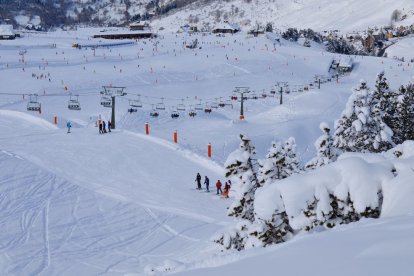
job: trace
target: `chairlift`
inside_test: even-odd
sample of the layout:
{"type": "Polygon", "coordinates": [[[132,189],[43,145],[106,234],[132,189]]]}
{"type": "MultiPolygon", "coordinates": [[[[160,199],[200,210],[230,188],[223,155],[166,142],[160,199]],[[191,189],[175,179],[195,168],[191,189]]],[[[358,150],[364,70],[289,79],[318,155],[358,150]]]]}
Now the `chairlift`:
{"type": "Polygon", "coordinates": [[[268,95],[266,93],[262,93],[261,96],[262,98],[266,98],[268,95]]]}
{"type": "Polygon", "coordinates": [[[132,114],[132,113],[137,112],[137,108],[130,107],[128,110],[128,112],[132,114]]]}
{"type": "Polygon", "coordinates": [[[158,113],[155,109],[154,111],[150,112],[150,116],[153,117],[158,117],[159,115],[159,111],[158,113]]]}
{"type": "Polygon", "coordinates": [[[178,104],[177,107],[177,111],[185,111],[186,109],[184,102],[184,99],[182,99],[182,103],[178,104]]]}
{"type": "Polygon", "coordinates": [[[271,89],[270,92],[270,94],[276,94],[276,93],[275,89],[271,89]]]}
{"type": "Polygon", "coordinates": [[[102,95],[100,104],[105,107],[111,108],[112,106],[112,102],[111,98],[110,98],[107,96],[103,96],[102,95]]]}
{"type": "Polygon", "coordinates": [[[238,95],[235,93],[231,96],[231,100],[237,100],[238,99],[238,95]]]}
{"type": "Polygon", "coordinates": [[[211,113],[212,111],[211,105],[210,107],[207,103],[204,109],[204,112],[207,113],[211,113]]]}
{"type": "Polygon", "coordinates": [[[226,106],[226,104],[222,99],[221,97],[219,100],[218,106],[222,108],[226,106]]]}
{"type": "Polygon", "coordinates": [[[28,111],[32,111],[41,112],[41,104],[42,103],[38,102],[37,97],[39,95],[35,94],[31,94],[29,100],[29,101],[27,105],[27,109],[28,111]]]}
{"type": "Polygon", "coordinates": [[[68,102],[68,109],[71,110],[81,110],[80,104],[78,100],[79,95],[74,95],[74,97],[71,93],[70,98],[68,102]]]}
{"type": "Polygon", "coordinates": [[[203,110],[203,107],[201,103],[201,101],[200,99],[200,103],[196,104],[195,106],[195,110],[200,110],[198,111],[203,110]]]}
{"type": "Polygon", "coordinates": [[[194,118],[197,114],[195,110],[191,107],[190,106],[190,110],[188,114],[189,116],[194,118]]]}
{"type": "Polygon", "coordinates": [[[165,104],[163,103],[164,99],[165,98],[161,98],[161,102],[156,104],[156,107],[154,107],[158,110],[165,110],[166,108],[165,109],[165,104]]]}
{"type": "Polygon", "coordinates": [[[180,114],[179,113],[177,110],[173,110],[171,114],[171,118],[174,119],[175,119],[179,118],[180,114]]]}
{"type": "Polygon", "coordinates": [[[257,100],[258,98],[257,94],[255,93],[251,93],[250,96],[251,99],[257,100]]]}
{"type": "Polygon", "coordinates": [[[129,104],[131,108],[142,108],[142,103],[140,99],[140,95],[138,95],[138,99],[136,100],[129,100],[129,104]]]}
{"type": "Polygon", "coordinates": [[[218,104],[217,99],[216,97],[215,102],[214,100],[211,104],[211,108],[217,109],[219,107],[218,104]]]}

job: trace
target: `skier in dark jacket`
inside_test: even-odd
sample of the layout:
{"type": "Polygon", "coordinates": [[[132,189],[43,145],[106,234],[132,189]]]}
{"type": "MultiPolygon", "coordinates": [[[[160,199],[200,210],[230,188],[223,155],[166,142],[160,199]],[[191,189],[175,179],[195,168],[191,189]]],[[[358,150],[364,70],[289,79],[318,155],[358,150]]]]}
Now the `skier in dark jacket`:
{"type": "Polygon", "coordinates": [[[104,133],[102,131],[102,123],[100,120],[99,125],[99,134],[100,134],[104,133]]]}
{"type": "Polygon", "coordinates": [[[102,121],[102,133],[106,133],[106,125],[105,121],[102,121]]]}
{"type": "Polygon", "coordinates": [[[229,191],[231,186],[230,185],[228,182],[226,182],[224,187],[224,191],[223,196],[227,198],[229,197],[229,191]]]}
{"type": "Polygon", "coordinates": [[[108,132],[111,132],[111,122],[109,119],[107,124],[108,128],[108,132]]]}
{"type": "Polygon", "coordinates": [[[222,186],[222,184],[220,180],[218,180],[216,184],[217,191],[217,195],[219,195],[219,191],[221,195],[223,192],[221,188],[222,186]]]}
{"type": "Polygon", "coordinates": [[[201,176],[198,172],[196,178],[197,185],[197,189],[201,189],[201,176]]]}
{"type": "Polygon", "coordinates": [[[206,175],[205,178],[204,184],[206,185],[206,189],[208,193],[209,191],[209,179],[206,175]]]}

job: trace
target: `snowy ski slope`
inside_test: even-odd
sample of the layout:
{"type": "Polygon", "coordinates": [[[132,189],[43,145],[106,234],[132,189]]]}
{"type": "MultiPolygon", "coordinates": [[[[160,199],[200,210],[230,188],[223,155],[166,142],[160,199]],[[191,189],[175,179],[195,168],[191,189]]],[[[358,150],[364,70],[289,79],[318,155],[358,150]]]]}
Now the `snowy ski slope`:
{"type": "MultiPolygon", "coordinates": [[[[217,99],[228,100],[235,86],[248,86],[259,95],[268,92],[277,81],[286,81],[292,84],[309,84],[317,73],[327,75],[330,62],[337,57],[317,47],[307,48],[283,41],[280,47],[265,37],[252,38],[243,33],[232,36],[220,37],[211,35],[163,34],[159,39],[115,47],[92,50],[71,48],[73,43],[90,44],[104,42],[88,38],[99,29],[81,29],[76,32],[57,32],[27,36],[15,41],[2,41],[0,45],[0,185],[0,220],[3,230],[0,236],[0,274],[10,275],[89,275],[102,274],[115,275],[152,273],[155,268],[179,270],[223,264],[267,251],[253,251],[242,256],[234,253],[222,253],[208,240],[232,221],[225,213],[230,201],[195,189],[194,177],[197,172],[210,177],[212,191],[217,179],[224,180],[222,165],[228,154],[238,146],[238,134],[244,133],[252,139],[258,150],[258,156],[262,158],[273,140],[283,140],[294,135],[303,163],[314,155],[313,141],[320,135],[318,127],[322,120],[331,124],[340,114],[353,87],[363,77],[372,88],[377,73],[384,68],[393,88],[408,82],[413,74],[406,62],[400,67],[397,60],[355,56],[355,71],[338,81],[322,84],[321,89],[284,94],[284,105],[279,105],[279,96],[246,101],[245,122],[238,121],[240,102],[233,101],[231,106],[215,110],[210,115],[200,111],[194,119],[186,115],[190,106],[210,104],[217,99]],[[101,85],[124,85],[128,94],[116,102],[117,129],[110,134],[99,135],[95,124],[99,114],[106,120],[110,118],[110,109],[100,106],[101,85]],[[42,106],[42,114],[25,111],[30,93],[37,93],[42,106]],[[143,108],[132,114],[127,113],[129,99],[137,99],[139,93],[144,104],[143,108]],[[78,111],[66,109],[70,93],[78,94],[82,109],[78,111]],[[150,117],[149,113],[162,97],[167,108],[157,118],[150,117]],[[177,120],[170,117],[171,112],[183,99],[187,109],[177,120]],[[201,49],[187,50],[182,43],[191,43],[197,37],[201,49]],[[209,142],[213,147],[212,160],[206,159],[206,147],[209,142]],[[72,133],[66,134],[66,120],[72,121],[72,133]],[[174,130],[178,131],[178,145],[171,143],[174,130]],[[144,134],[145,121],[150,123],[150,137],[144,134]],[[18,53],[26,48],[23,64],[18,53]],[[54,114],[58,120],[57,126],[52,124],[54,114]],[[203,258],[204,264],[196,263],[203,258]]],[[[311,236],[293,242],[292,252],[320,243],[311,236]]],[[[396,219],[399,229],[412,229],[412,217],[396,219]]],[[[320,240],[341,239],[342,228],[334,232],[320,235],[320,240]]],[[[363,237],[368,235],[363,225],[355,229],[351,226],[345,226],[363,237]]],[[[205,270],[207,274],[231,273],[232,267],[224,270],[205,270]]],[[[389,232],[378,230],[378,241],[389,232]]],[[[388,222],[367,222],[367,227],[388,222]]],[[[284,255],[283,246],[273,249],[284,255]]],[[[345,252],[345,256],[353,256],[353,250],[345,252]]]]}

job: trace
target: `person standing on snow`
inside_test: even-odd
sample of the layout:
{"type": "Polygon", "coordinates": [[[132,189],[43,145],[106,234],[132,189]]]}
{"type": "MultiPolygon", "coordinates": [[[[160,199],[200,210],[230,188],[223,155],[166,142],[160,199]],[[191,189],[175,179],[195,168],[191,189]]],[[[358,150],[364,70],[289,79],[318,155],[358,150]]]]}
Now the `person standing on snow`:
{"type": "Polygon", "coordinates": [[[107,124],[108,128],[108,132],[111,132],[111,122],[109,119],[107,124]]]}
{"type": "Polygon", "coordinates": [[[70,121],[68,121],[66,126],[67,126],[68,131],[66,132],[69,133],[70,133],[71,124],[70,121]]]}
{"type": "Polygon", "coordinates": [[[227,198],[229,197],[229,191],[231,186],[229,186],[231,185],[227,183],[229,182],[226,182],[224,188],[223,196],[227,198]]]}
{"type": "Polygon", "coordinates": [[[206,189],[208,193],[209,191],[209,179],[206,175],[205,178],[204,184],[206,185],[206,189]]]}
{"type": "Polygon", "coordinates": [[[219,195],[219,191],[221,195],[223,192],[221,188],[222,186],[222,184],[220,180],[218,180],[216,184],[217,191],[217,195],[219,195]]]}
{"type": "Polygon", "coordinates": [[[106,133],[106,126],[105,121],[102,121],[102,133],[106,133]]]}
{"type": "Polygon", "coordinates": [[[201,176],[198,172],[197,174],[195,182],[196,180],[197,183],[197,189],[201,189],[201,176]]]}
{"type": "Polygon", "coordinates": [[[103,122],[99,121],[99,134],[103,134],[102,129],[102,123],[103,122]]]}

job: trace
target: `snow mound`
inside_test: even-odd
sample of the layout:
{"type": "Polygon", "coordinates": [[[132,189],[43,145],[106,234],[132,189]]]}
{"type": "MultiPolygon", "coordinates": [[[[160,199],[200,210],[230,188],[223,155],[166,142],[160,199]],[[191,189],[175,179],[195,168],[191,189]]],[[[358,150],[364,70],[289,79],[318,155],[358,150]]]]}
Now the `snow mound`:
{"type": "Polygon", "coordinates": [[[342,155],[338,161],[307,173],[295,175],[289,178],[268,184],[256,192],[255,206],[256,218],[268,221],[283,203],[277,201],[283,201],[289,220],[290,226],[296,230],[309,229],[313,228],[312,224],[317,220],[323,222],[329,220],[329,216],[333,211],[333,198],[339,202],[347,202],[348,206],[343,208],[350,208],[357,214],[364,214],[370,210],[379,210],[382,217],[405,215],[414,213],[414,203],[411,199],[414,195],[414,186],[410,180],[414,177],[414,141],[409,141],[384,154],[359,154],[355,153],[342,155]]]}
{"type": "Polygon", "coordinates": [[[36,127],[40,129],[47,130],[54,130],[58,129],[56,126],[49,122],[41,118],[36,117],[26,113],[16,111],[6,110],[0,110],[0,120],[5,119],[10,122],[11,119],[14,125],[15,123],[16,125],[16,129],[18,128],[25,127],[23,128],[30,127],[36,127]]]}

